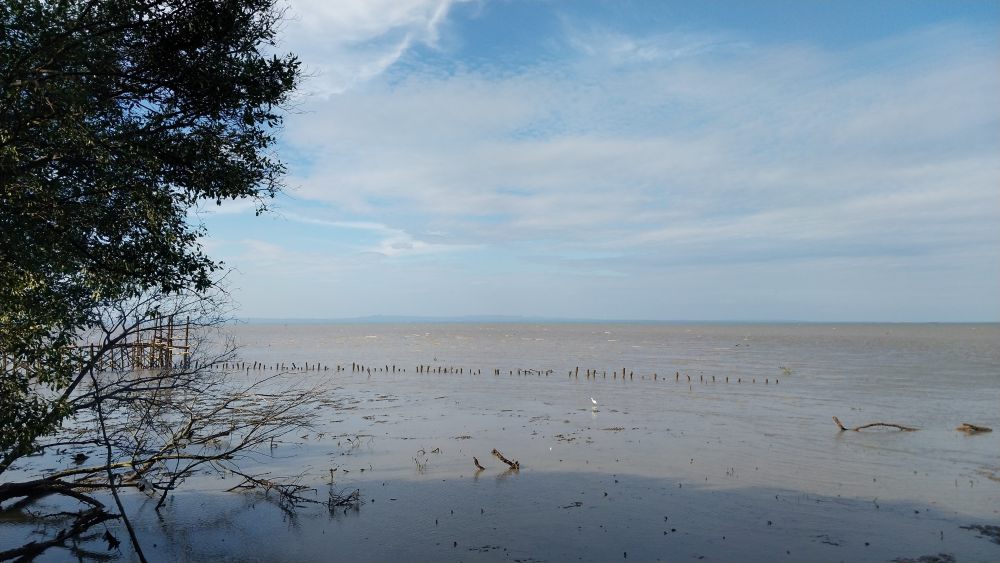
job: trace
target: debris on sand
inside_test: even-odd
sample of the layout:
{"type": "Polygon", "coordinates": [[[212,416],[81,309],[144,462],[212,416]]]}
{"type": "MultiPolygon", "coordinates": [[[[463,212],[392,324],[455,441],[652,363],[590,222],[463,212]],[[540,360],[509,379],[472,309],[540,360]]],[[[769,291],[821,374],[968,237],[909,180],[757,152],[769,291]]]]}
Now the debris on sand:
{"type": "Polygon", "coordinates": [[[975,425],[970,423],[963,423],[955,429],[969,434],[983,433],[992,432],[992,429],[988,427],[975,425]]]}
{"type": "Polygon", "coordinates": [[[492,451],[492,455],[493,455],[503,462],[509,466],[511,470],[517,471],[520,467],[519,461],[512,461],[508,459],[498,450],[495,447],[492,451]]]}
{"type": "Polygon", "coordinates": [[[850,428],[845,427],[838,417],[834,416],[832,418],[839,428],[841,432],[849,430],[854,431],[859,431],[866,428],[875,427],[888,427],[895,428],[901,431],[914,431],[918,430],[917,428],[893,423],[878,422],[870,423],[850,428]]]}

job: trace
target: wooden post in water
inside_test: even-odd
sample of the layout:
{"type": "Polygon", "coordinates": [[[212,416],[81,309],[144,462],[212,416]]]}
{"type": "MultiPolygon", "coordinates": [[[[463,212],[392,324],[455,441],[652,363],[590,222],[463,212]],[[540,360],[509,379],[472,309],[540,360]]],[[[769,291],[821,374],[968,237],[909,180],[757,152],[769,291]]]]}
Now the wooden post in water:
{"type": "Polygon", "coordinates": [[[188,368],[190,365],[190,346],[189,342],[190,328],[190,318],[191,317],[187,316],[185,321],[184,344],[184,358],[183,363],[185,368],[188,368]]]}
{"type": "Polygon", "coordinates": [[[174,321],[174,317],[172,314],[169,318],[169,323],[167,341],[168,348],[167,349],[167,365],[172,368],[173,366],[173,348],[174,344],[173,339],[174,321]]]}
{"type": "Polygon", "coordinates": [[[153,336],[150,343],[150,351],[152,358],[151,362],[152,366],[150,367],[158,367],[160,362],[158,344],[160,340],[160,319],[157,317],[154,321],[154,329],[153,336]]]}
{"type": "MultiPolygon", "coordinates": [[[[145,368],[151,368],[153,362],[151,354],[152,354],[152,350],[149,345],[154,337],[153,331],[155,327],[151,326],[148,326],[141,329],[143,340],[141,347],[143,357],[142,362],[145,368]]],[[[153,322],[144,320],[143,322],[153,322]]]]}
{"type": "Polygon", "coordinates": [[[154,331],[150,349],[152,357],[152,367],[159,367],[161,360],[160,355],[160,351],[158,347],[161,337],[161,321],[158,316],[154,321],[154,331]]]}
{"type": "Polygon", "coordinates": [[[152,327],[149,328],[150,333],[148,336],[148,342],[144,343],[146,352],[148,357],[148,367],[152,369],[155,365],[155,342],[157,335],[157,328],[156,321],[155,318],[152,322],[152,327]]]}

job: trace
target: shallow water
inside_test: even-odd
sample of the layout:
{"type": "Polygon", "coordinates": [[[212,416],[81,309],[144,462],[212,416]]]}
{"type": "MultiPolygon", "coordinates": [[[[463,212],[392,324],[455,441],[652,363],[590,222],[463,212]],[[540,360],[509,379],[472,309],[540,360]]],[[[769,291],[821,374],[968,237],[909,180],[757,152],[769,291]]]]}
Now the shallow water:
{"type": "MultiPolygon", "coordinates": [[[[292,518],[256,496],[216,493],[222,484],[213,478],[191,481],[158,516],[140,494],[129,495],[144,542],[155,559],[312,560],[542,560],[877,561],[949,552],[962,561],[1000,561],[1000,546],[960,526],[1000,523],[1000,431],[971,437],[953,430],[961,421],[1000,428],[1000,328],[996,325],[829,325],[471,324],[391,325],[254,324],[235,328],[245,361],[329,366],[331,370],[302,372],[303,382],[325,381],[344,402],[341,408],[316,410],[317,429],[255,462],[279,476],[303,472],[323,499],[332,467],[338,490],[360,489],[366,502],[358,511],[331,513],[308,506],[292,518]],[[874,431],[840,433],[830,418],[836,414],[848,425],[884,420],[920,427],[918,432],[874,431]],[[516,474],[489,454],[494,447],[523,464],[516,474]],[[415,373],[416,365],[461,368],[462,374],[415,373]],[[550,375],[517,375],[519,369],[539,370],[550,375]],[[352,361],[373,369],[352,373],[352,361]],[[472,455],[488,468],[476,473],[472,455]],[[587,379],[586,369],[608,374],[587,379]]],[[[2,540],[25,526],[6,524],[2,540]]]]}

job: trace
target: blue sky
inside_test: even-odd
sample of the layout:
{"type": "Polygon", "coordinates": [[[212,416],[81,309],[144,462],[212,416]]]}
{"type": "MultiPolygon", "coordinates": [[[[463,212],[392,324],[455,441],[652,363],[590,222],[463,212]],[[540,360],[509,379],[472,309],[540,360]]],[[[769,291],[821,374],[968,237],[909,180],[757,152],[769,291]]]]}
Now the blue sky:
{"type": "Polygon", "coordinates": [[[293,0],[281,48],[300,54],[309,76],[287,119],[278,152],[289,165],[288,191],[272,203],[273,212],[257,218],[249,201],[207,206],[199,216],[210,232],[204,247],[235,270],[229,282],[244,317],[335,318],[381,314],[435,316],[495,314],[573,318],[854,321],[1000,321],[1000,31],[1000,2],[570,2],[375,0],[293,0]]]}

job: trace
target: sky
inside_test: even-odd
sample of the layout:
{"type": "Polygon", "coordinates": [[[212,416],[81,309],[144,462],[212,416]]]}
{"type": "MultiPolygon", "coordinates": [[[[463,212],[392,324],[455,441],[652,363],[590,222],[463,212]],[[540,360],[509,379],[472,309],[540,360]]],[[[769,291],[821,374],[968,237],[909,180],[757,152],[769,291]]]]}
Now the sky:
{"type": "Polygon", "coordinates": [[[474,315],[653,320],[963,322],[1000,321],[1000,12],[999,1],[722,2],[626,1],[291,0],[278,49],[299,55],[307,76],[288,112],[276,153],[288,164],[287,189],[257,218],[251,201],[206,205],[196,216],[208,228],[205,250],[234,270],[227,281],[243,318],[343,318],[373,315],[457,316],[474,315]]]}

